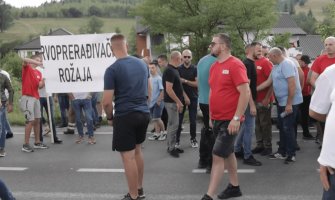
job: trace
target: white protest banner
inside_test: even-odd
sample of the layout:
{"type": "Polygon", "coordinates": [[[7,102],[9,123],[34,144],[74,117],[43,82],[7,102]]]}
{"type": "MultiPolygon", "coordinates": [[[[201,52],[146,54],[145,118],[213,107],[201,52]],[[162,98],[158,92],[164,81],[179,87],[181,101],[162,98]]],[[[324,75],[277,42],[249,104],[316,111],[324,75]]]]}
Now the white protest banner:
{"type": "Polygon", "coordinates": [[[46,86],[47,93],[59,93],[82,92],[96,92],[103,91],[104,79],[105,70],[117,59],[113,56],[110,46],[110,39],[113,33],[107,34],[97,34],[77,35],[55,36],[40,36],[41,48],[43,55],[44,75],[46,86]]]}

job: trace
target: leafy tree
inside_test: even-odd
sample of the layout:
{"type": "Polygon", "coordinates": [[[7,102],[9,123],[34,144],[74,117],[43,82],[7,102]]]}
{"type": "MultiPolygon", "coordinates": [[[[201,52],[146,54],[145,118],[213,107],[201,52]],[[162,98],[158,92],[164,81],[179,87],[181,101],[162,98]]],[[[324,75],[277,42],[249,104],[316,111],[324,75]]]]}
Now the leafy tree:
{"type": "Polygon", "coordinates": [[[1,32],[2,32],[8,28],[9,28],[12,23],[13,19],[12,15],[11,14],[11,6],[7,4],[2,0],[0,0],[0,17],[1,21],[0,22],[0,26],[1,32]]]}
{"type": "Polygon", "coordinates": [[[300,27],[309,34],[314,34],[316,33],[317,25],[317,21],[314,17],[313,13],[312,13],[311,9],[310,9],[307,15],[303,12],[300,12],[296,15],[294,15],[294,19],[298,25],[300,27]]]}
{"type": "Polygon", "coordinates": [[[101,30],[104,25],[104,22],[102,20],[95,16],[91,16],[87,24],[86,25],[86,26],[81,27],[79,31],[81,34],[88,33],[100,33],[103,31],[101,30]]]}
{"type": "MultiPolygon", "coordinates": [[[[132,27],[131,27],[128,38],[128,50],[130,55],[132,55],[136,54],[136,31],[134,26],[132,27]]],[[[115,31],[116,33],[116,30],[115,31]]]]}
{"type": "Polygon", "coordinates": [[[287,48],[291,47],[290,46],[289,40],[291,36],[291,33],[284,33],[286,34],[274,35],[273,38],[268,40],[267,42],[270,46],[274,47],[277,46],[281,46],[287,48]]]}
{"type": "Polygon", "coordinates": [[[1,68],[2,69],[6,71],[11,74],[11,76],[18,78],[20,80],[21,80],[22,62],[21,58],[19,57],[17,53],[13,52],[9,52],[0,60],[0,64],[1,68]]]}
{"type": "Polygon", "coordinates": [[[118,27],[116,27],[114,32],[117,33],[121,33],[121,29],[118,27]]]}
{"type": "Polygon", "coordinates": [[[302,6],[300,7],[304,6],[307,0],[300,0],[299,2],[299,6],[302,6]]]}
{"type": "Polygon", "coordinates": [[[208,53],[208,46],[213,35],[218,32],[227,32],[233,37],[238,37],[233,40],[240,41],[234,44],[240,44],[247,43],[242,36],[246,33],[254,33],[257,39],[261,34],[262,30],[268,29],[275,20],[275,0],[235,0],[233,4],[231,1],[213,0],[143,0],[143,3],[138,5],[130,14],[141,16],[143,20],[141,22],[145,25],[150,26],[150,31],[154,33],[169,33],[175,38],[179,39],[184,35],[188,35],[190,39],[190,44],[183,47],[192,49],[195,60],[196,60],[208,53]]]}
{"type": "Polygon", "coordinates": [[[99,16],[97,17],[102,16],[102,12],[100,8],[96,6],[92,5],[94,6],[91,6],[88,10],[89,17],[90,16],[99,16]]]}
{"type": "Polygon", "coordinates": [[[335,29],[335,5],[334,3],[330,3],[325,9],[324,7],[324,12],[325,18],[322,23],[320,23],[317,29],[317,32],[322,35],[323,38],[334,35],[335,29]]]}

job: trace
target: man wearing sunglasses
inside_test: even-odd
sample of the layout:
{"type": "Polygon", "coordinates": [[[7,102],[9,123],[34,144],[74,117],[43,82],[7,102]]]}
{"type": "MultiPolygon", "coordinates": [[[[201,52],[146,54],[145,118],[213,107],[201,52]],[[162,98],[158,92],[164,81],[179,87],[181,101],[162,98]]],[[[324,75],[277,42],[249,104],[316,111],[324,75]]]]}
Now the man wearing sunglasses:
{"type": "MultiPolygon", "coordinates": [[[[178,68],[182,85],[184,90],[186,94],[190,100],[190,104],[187,107],[189,112],[190,132],[190,137],[191,135],[190,142],[192,148],[196,148],[198,147],[198,143],[196,139],[196,125],[197,105],[198,101],[197,80],[197,70],[194,65],[193,66],[191,62],[192,60],[192,52],[188,49],[187,49],[182,52],[182,58],[183,64],[180,66],[178,68]]],[[[179,116],[179,124],[177,133],[176,144],[179,149],[180,140],[180,137],[182,126],[185,110],[186,112],[186,106],[185,106],[179,116]]]]}

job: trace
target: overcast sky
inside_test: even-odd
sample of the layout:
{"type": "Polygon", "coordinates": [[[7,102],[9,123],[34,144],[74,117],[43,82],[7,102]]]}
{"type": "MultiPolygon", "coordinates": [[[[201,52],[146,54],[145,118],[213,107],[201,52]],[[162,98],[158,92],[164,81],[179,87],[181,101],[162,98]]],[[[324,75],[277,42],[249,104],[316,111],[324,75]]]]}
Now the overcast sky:
{"type": "Polygon", "coordinates": [[[20,7],[29,6],[38,6],[46,2],[50,2],[52,0],[4,0],[6,4],[9,4],[15,7],[22,8],[20,7]]]}

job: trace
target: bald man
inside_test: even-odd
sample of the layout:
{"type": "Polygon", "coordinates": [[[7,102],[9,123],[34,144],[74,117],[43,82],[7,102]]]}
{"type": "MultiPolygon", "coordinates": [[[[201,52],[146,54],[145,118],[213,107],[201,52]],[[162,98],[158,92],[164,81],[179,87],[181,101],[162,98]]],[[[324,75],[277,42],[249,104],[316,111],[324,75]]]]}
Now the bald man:
{"type": "Polygon", "coordinates": [[[294,127],[299,105],[303,101],[299,77],[298,69],[289,59],[285,57],[281,49],[275,47],[269,50],[269,59],[274,65],[272,70],[271,75],[267,80],[257,87],[257,90],[260,91],[268,87],[272,84],[274,91],[274,93],[278,101],[278,116],[280,135],[280,140],[279,147],[277,152],[269,156],[270,159],[285,159],[284,163],[287,164],[295,162],[296,151],[295,146],[296,141],[295,136],[295,132],[294,127]]]}
{"type": "MultiPolygon", "coordinates": [[[[330,36],[325,39],[324,44],[325,49],[324,54],[319,56],[314,62],[312,65],[311,70],[312,71],[310,79],[310,83],[314,89],[315,87],[315,83],[320,74],[322,74],[324,70],[330,66],[331,65],[335,63],[335,38],[334,36],[330,36]]],[[[326,123],[322,122],[317,122],[317,133],[316,140],[322,144],[324,128],[326,123]]]]}
{"type": "Polygon", "coordinates": [[[312,72],[310,80],[310,84],[314,87],[315,87],[315,83],[318,77],[326,68],[335,63],[335,37],[331,36],[327,38],[326,38],[324,42],[325,50],[325,54],[318,57],[314,62],[311,68],[312,72]]]}
{"type": "MultiPolygon", "coordinates": [[[[187,106],[188,110],[190,126],[190,143],[192,148],[196,148],[198,147],[198,143],[196,139],[196,125],[197,107],[198,101],[197,78],[197,70],[195,66],[191,64],[192,58],[192,52],[188,49],[187,49],[182,52],[182,56],[183,64],[178,67],[178,69],[180,76],[183,88],[186,94],[190,100],[190,104],[187,106]]],[[[176,141],[176,145],[179,146],[180,142],[180,137],[182,126],[185,110],[186,112],[186,106],[185,106],[179,116],[179,124],[178,128],[176,141]]]]}
{"type": "Polygon", "coordinates": [[[170,62],[167,67],[163,74],[163,75],[164,99],[165,107],[167,111],[168,115],[167,138],[168,149],[168,153],[173,157],[178,158],[180,153],[183,153],[183,150],[176,146],[176,138],[179,122],[179,114],[183,111],[184,107],[184,103],[187,104],[189,103],[189,100],[183,89],[182,84],[178,70],[178,66],[180,66],[181,62],[181,53],[177,51],[172,51],[170,57],[170,62]]]}

